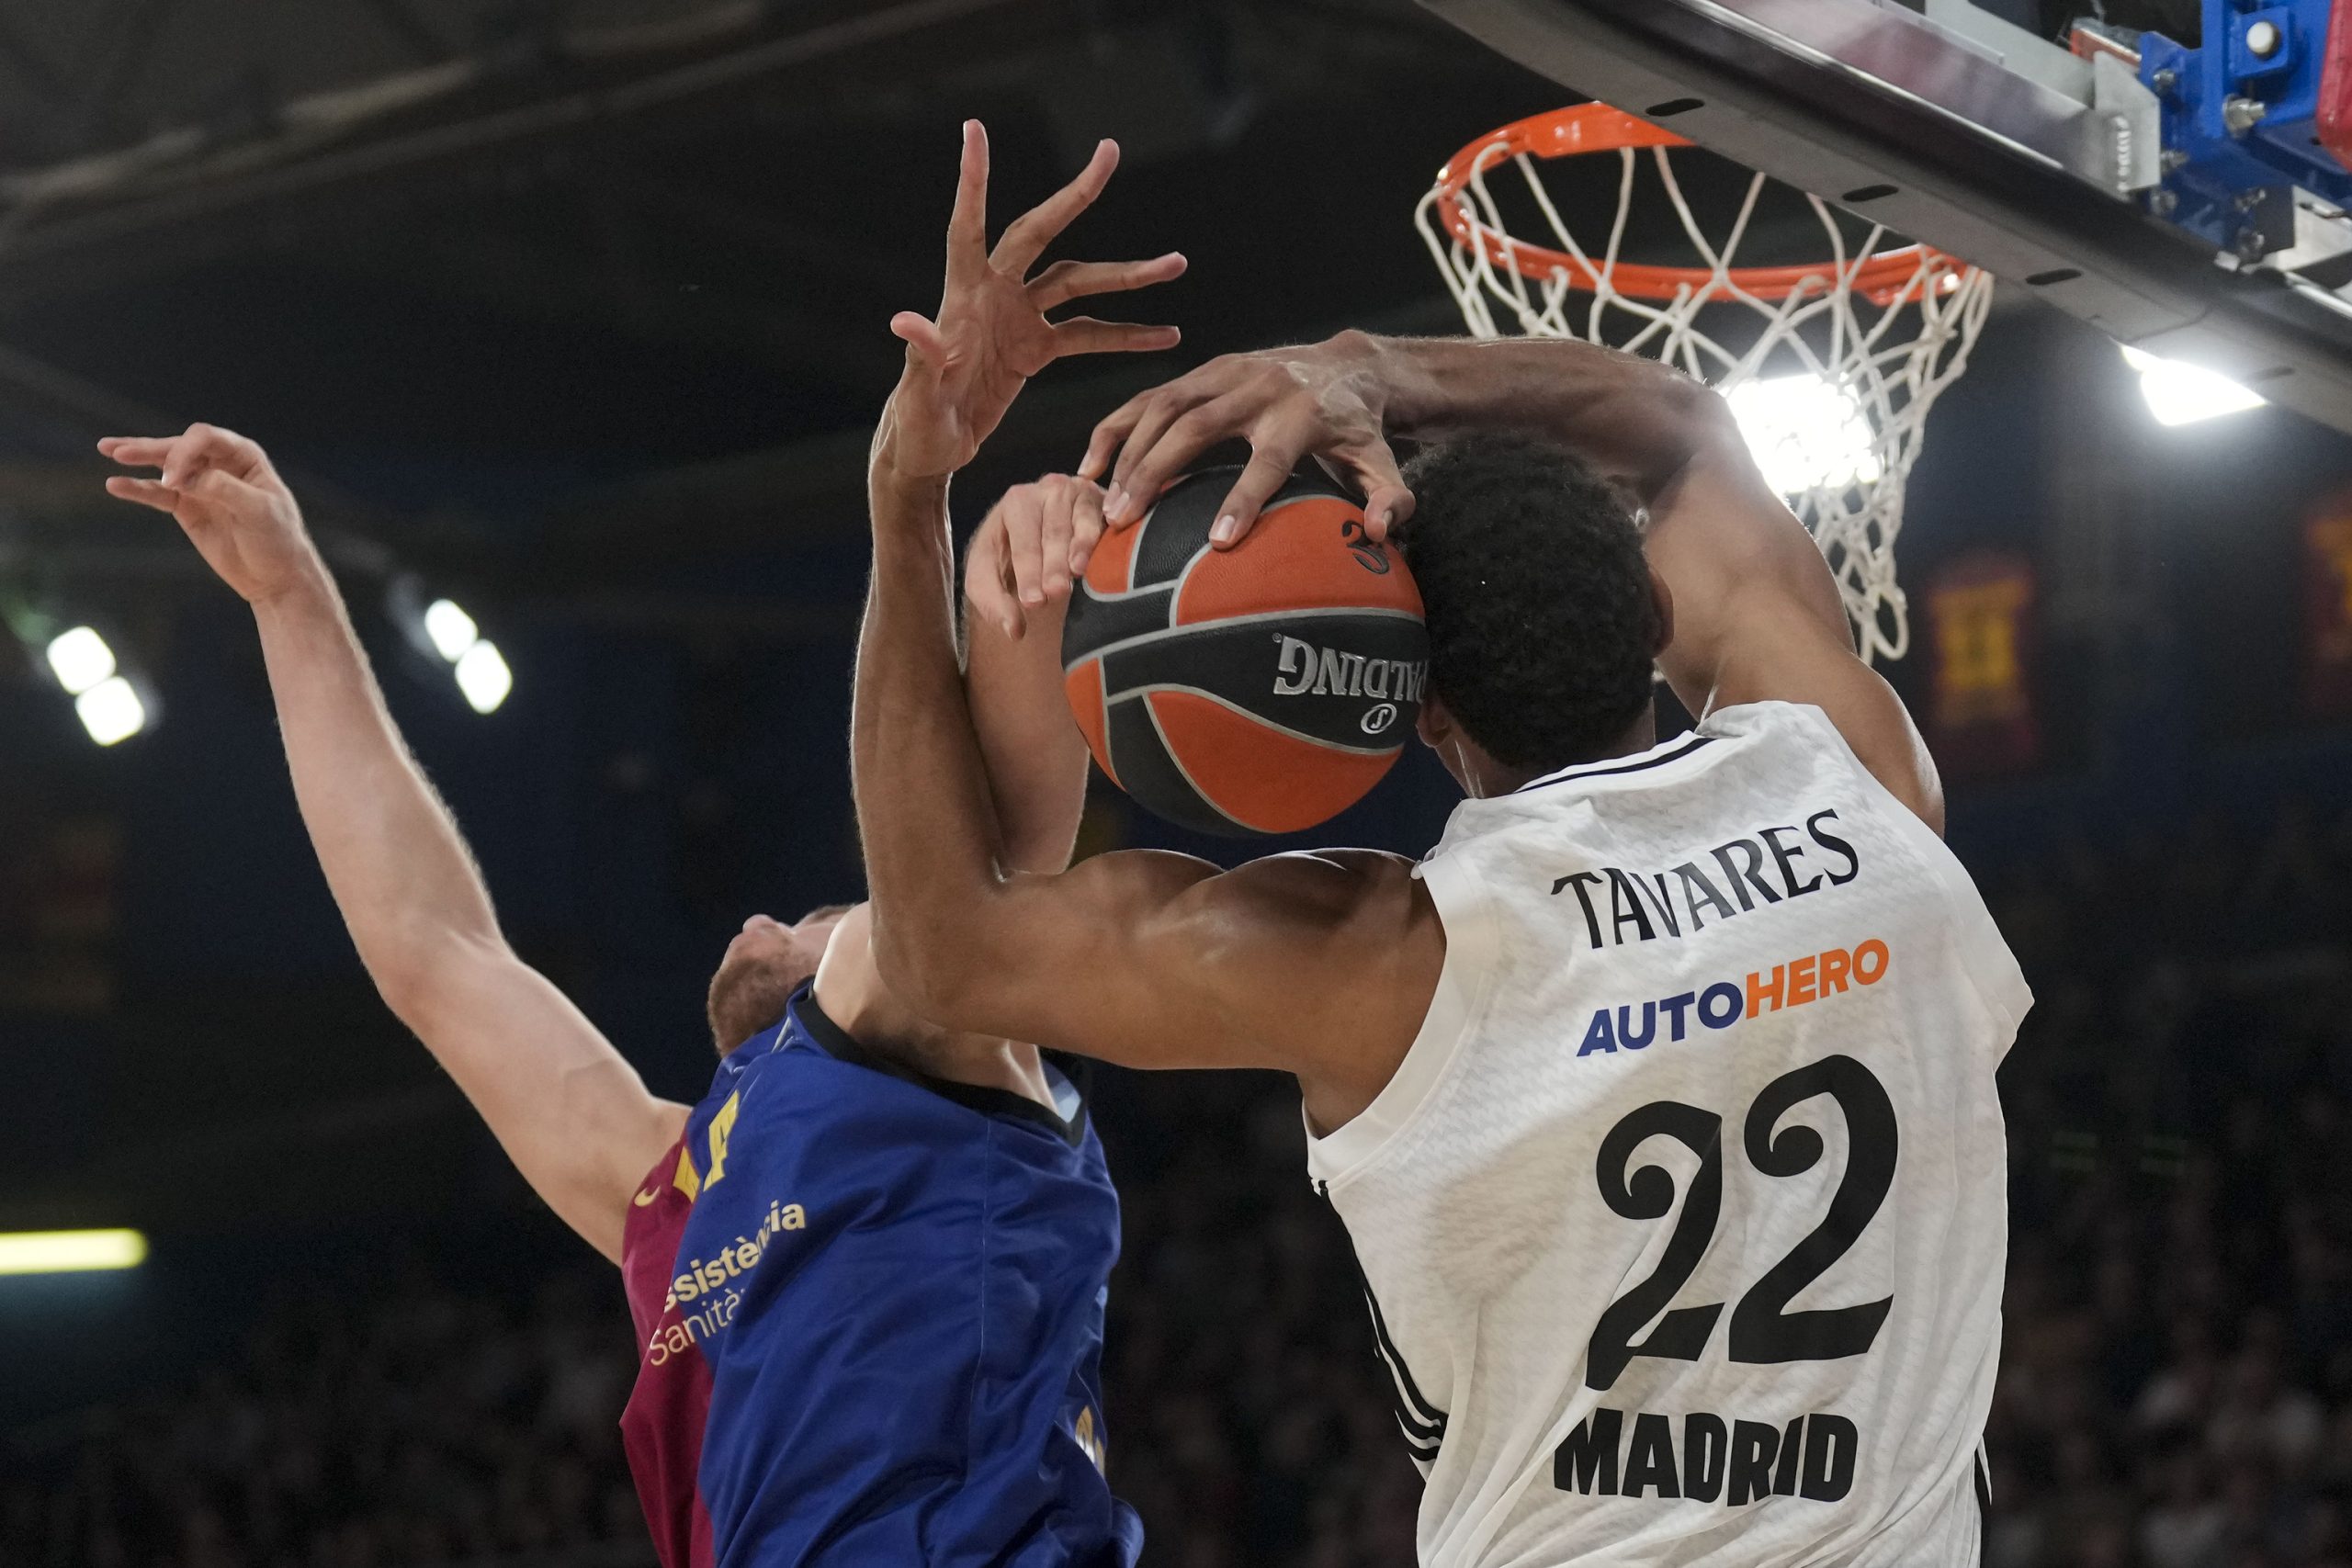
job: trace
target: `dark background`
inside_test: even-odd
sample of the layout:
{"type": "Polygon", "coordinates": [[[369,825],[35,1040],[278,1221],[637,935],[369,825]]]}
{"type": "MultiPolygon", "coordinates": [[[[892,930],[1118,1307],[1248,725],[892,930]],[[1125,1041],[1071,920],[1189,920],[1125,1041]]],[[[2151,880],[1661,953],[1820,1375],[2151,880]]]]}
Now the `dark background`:
{"type": "MultiPolygon", "coordinates": [[[[134,1274],[0,1283],[0,1469],[62,1488],[86,1415],[202,1385],[277,1312],[372,1322],[386,1302],[481,1297],[539,1325],[586,1322],[616,1293],[511,1174],[455,1090],[374,1000],[308,852],[291,801],[249,618],[162,520],[107,502],[90,445],[100,434],[213,420],[266,442],[329,539],[402,728],[469,833],[511,933],[668,1096],[696,1099],[710,1069],[700,994],[728,935],[755,908],[785,916],[861,890],[844,761],[850,649],[865,566],[862,455],[898,361],[888,316],[931,305],[959,120],[989,121],[1000,219],[1046,194],[1104,133],[1126,143],[1125,167],[1063,253],[1112,258],[1184,249],[1193,266],[1147,313],[1186,329],[1177,355],[1059,367],[1033,389],[956,499],[967,524],[1001,484],[1076,460],[1091,422],[1134,390],[1212,354],[1340,329],[1458,330],[1408,215],[1437,163],[1489,127],[1559,103],[1559,92],[1400,4],[598,5],[450,0],[16,0],[0,10],[0,615],[95,623],[161,700],[152,731],[108,751],[91,747],[32,649],[0,636],[0,1226],[139,1224],[155,1257],[134,1274]],[[513,698],[481,717],[408,645],[384,605],[402,573],[471,609],[515,670],[513,698]],[[346,124],[329,95],[399,75],[408,103],[346,124]]],[[[2176,968],[2267,908],[2256,872],[2290,821],[2332,825],[2352,795],[2352,729],[2308,716],[2301,694],[2303,519],[2352,473],[2352,441],[2270,410],[2166,432],[2153,425],[2114,347],[2069,321],[2005,299],[1968,375],[1939,406],[1911,491],[1905,580],[1985,547],[2023,550],[2039,572],[2036,768],[1955,788],[1951,840],[1997,898],[2078,933],[2163,911],[2189,934],[2150,939],[2176,968]]],[[[1280,1085],[1104,1076],[1100,1123],[1130,1194],[1129,1298],[1148,1297],[1204,1228],[1259,1227],[1257,1261],[1332,1272],[1311,1297],[1234,1309],[1292,1314],[1372,1400],[1370,1351],[1330,1244],[1291,1210],[1305,1186],[1280,1085]]],[[[2086,994],[2053,1070],[2014,1109],[2023,1218],[2106,1114],[2098,1030],[2142,982],[2011,929],[2042,996],[2086,994]]],[[[1142,1362],[1126,1373],[1129,1472],[1163,1540],[1181,1542],[1186,1407],[1142,1362]]],[[[1421,852],[1453,796],[1419,754],[1320,839],[1421,852]]],[[[2226,1165],[2221,1091],[2136,1103],[2130,1131],[2226,1165]]],[[[1338,1529],[1307,1508],[1240,1504],[1239,1539],[1298,1551],[1338,1529]]],[[[1186,842],[1099,788],[1088,843],[1186,842]]],[[[2344,964],[2334,928],[2290,924],[2262,943],[2344,964]]],[[[2279,1069],[2279,1105],[2332,1082],[2326,1052],[2279,1069]]],[[[1409,1529],[1409,1478],[1383,1449],[1374,1488],[1409,1529]]],[[[1224,1415],[1255,1432],[1241,1470],[1279,1461],[1273,1416],[1224,1415]]],[[[1245,1380],[1248,1352],[1209,1350],[1198,1370],[1245,1380]]],[[[1926,657],[1890,672],[1924,702],[1926,657]]],[[[1154,1320],[1126,1326],[1154,1346],[1188,1334],[1154,1320]]]]}

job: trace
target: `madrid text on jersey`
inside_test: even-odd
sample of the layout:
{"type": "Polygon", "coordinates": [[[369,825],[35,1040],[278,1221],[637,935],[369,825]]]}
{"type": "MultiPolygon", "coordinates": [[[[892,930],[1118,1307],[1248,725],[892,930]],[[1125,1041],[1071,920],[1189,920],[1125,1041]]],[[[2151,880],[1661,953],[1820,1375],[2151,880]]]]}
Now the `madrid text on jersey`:
{"type": "Polygon", "coordinates": [[[1822,1412],[1792,1418],[1784,1427],[1698,1411],[1681,1416],[1679,1431],[1668,1416],[1653,1413],[1633,1414],[1601,1406],[1579,1423],[1555,1452],[1554,1483],[1557,1489],[1589,1495],[1655,1497],[1742,1506],[1769,1496],[1792,1496],[1822,1502],[1838,1502],[1850,1492],[1856,1469],[1859,1433],[1851,1420],[1822,1412]]]}
{"type": "Polygon", "coordinates": [[[1573,891],[1582,911],[1592,948],[1696,934],[1709,919],[1726,920],[1755,909],[1852,882],[1860,873],[1860,852],[1827,825],[1837,822],[1835,810],[1822,810],[1807,818],[1803,826],[1770,826],[1700,852],[1664,871],[1643,872],[1607,867],[1567,874],[1554,880],[1553,894],[1573,891]]]}

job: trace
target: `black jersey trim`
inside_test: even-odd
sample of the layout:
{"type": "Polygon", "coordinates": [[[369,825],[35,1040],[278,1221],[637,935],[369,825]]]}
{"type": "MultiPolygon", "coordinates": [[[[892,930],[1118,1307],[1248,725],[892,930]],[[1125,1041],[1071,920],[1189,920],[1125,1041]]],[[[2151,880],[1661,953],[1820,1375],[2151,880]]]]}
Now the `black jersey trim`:
{"type": "Polygon", "coordinates": [[[1554,784],[1636,773],[1662,766],[1678,761],[1712,742],[1718,738],[1693,731],[1679,742],[1660,750],[1655,750],[1634,760],[1611,765],[1599,763],[1580,765],[1543,776],[1521,786],[1516,793],[1527,793],[1554,784]]]}
{"type": "Polygon", "coordinates": [[[1981,1441],[1973,1466],[1974,1491],[1980,1510],[1980,1565],[1990,1562],[1990,1539],[1994,1525],[1991,1490],[1986,1459],[1981,1441]]]}
{"type": "MultiPolygon", "coordinates": [[[[1433,1461],[1444,1438],[1449,1418],[1420,1392],[1403,1357],[1393,1341],[1381,1309],[1351,1239],[1349,1253],[1372,1319],[1377,1351],[1390,1375],[1396,1416],[1408,1450],[1419,1463],[1425,1465],[1433,1461]]],[[[1330,1204],[1327,1182],[1316,1181],[1315,1190],[1337,1217],[1336,1205],[1330,1204]]]]}
{"type": "Polygon", "coordinates": [[[1079,1097],[1077,1112],[1067,1121],[1051,1109],[1016,1092],[993,1086],[974,1085],[933,1077],[877,1053],[861,1043],[821,1009],[809,986],[804,986],[788,1003],[791,1013],[812,1041],[836,1059],[897,1078],[988,1116],[1005,1116],[1033,1122],[1049,1130],[1073,1148],[1082,1144],[1090,1116],[1085,1089],[1073,1080],[1070,1085],[1079,1097]]]}

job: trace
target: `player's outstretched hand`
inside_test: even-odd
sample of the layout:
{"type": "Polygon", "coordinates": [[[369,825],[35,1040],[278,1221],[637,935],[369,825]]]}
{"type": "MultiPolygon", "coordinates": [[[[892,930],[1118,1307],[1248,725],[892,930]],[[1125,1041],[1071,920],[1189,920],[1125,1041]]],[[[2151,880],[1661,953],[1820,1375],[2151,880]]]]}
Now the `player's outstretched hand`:
{"type": "Polygon", "coordinates": [[[295,500],[259,445],[242,435],[209,424],[197,423],[176,437],[107,437],[97,443],[100,453],[124,468],[159,469],[158,479],[119,475],[106,480],[110,495],[172,514],[218,575],[250,604],[261,604],[311,579],[322,569],[295,500]]]}
{"type": "Polygon", "coordinates": [[[998,501],[974,536],[966,562],[966,594],[975,613],[989,616],[1011,639],[1020,639],[1027,626],[1027,612],[1067,601],[1103,530],[1102,491],[1091,481],[1052,474],[1034,482],[1012,487],[998,501]]]}
{"type": "Polygon", "coordinates": [[[1378,339],[1349,331],[1321,344],[1224,355],[1128,401],[1098,424],[1078,474],[1106,482],[1106,516],[1114,527],[1138,521],[1159,493],[1210,447],[1236,436],[1248,439],[1254,454],[1218,513],[1211,542],[1228,547],[1247,535],[1262,507],[1306,455],[1320,457],[1363,495],[1371,537],[1384,540],[1391,525],[1409,516],[1414,503],[1384,432],[1388,392],[1378,339]]]}
{"type": "Polygon", "coordinates": [[[987,242],[986,210],[989,152],[985,131],[975,119],[965,124],[961,176],[948,231],[944,289],[934,319],[907,310],[891,319],[891,332],[907,343],[906,367],[878,435],[876,457],[901,479],[937,479],[968,464],[1028,378],[1059,357],[1079,354],[1159,350],[1178,343],[1178,329],[1078,318],[1049,321],[1046,312],[1079,298],[1136,289],[1179,276],[1187,264],[1179,253],[1125,264],[1057,261],[1031,276],[1045,249],[1097,198],[1117,164],[1117,144],[1104,140],[1082,172],[1057,193],[1009,225],[991,251],[987,242]]]}

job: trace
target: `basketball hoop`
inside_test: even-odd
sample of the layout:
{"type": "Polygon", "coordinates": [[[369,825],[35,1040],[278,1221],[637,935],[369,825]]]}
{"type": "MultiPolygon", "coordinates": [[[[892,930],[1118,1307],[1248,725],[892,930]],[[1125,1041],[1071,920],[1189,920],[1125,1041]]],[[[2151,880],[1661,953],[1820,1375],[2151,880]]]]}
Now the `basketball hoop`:
{"type": "Polygon", "coordinates": [[[1979,268],[1836,212],[1816,196],[1803,195],[1826,240],[1827,261],[1733,265],[1770,181],[1757,173],[1713,238],[1695,212],[1670,154],[1692,144],[1660,127],[1604,105],[1588,104],[1521,120],[1471,144],[1447,163],[1416,211],[1416,223],[1474,334],[1501,336],[1498,321],[1527,335],[1593,341],[1668,362],[1724,392],[1766,474],[1822,547],[1837,578],[1865,660],[1901,660],[1909,645],[1905,600],[1895,576],[1894,546],[1902,524],[1904,490],[1932,402],[1962,371],[1990,307],[1992,277],[1979,268]],[[1614,216],[1599,244],[1583,243],[1571,230],[1536,164],[1613,151],[1621,162],[1614,216]],[[1648,152],[1675,220],[1702,265],[1660,265],[1623,259],[1640,152],[1648,152]],[[1518,169],[1555,244],[1513,237],[1488,177],[1506,162],[1518,169]]]}

